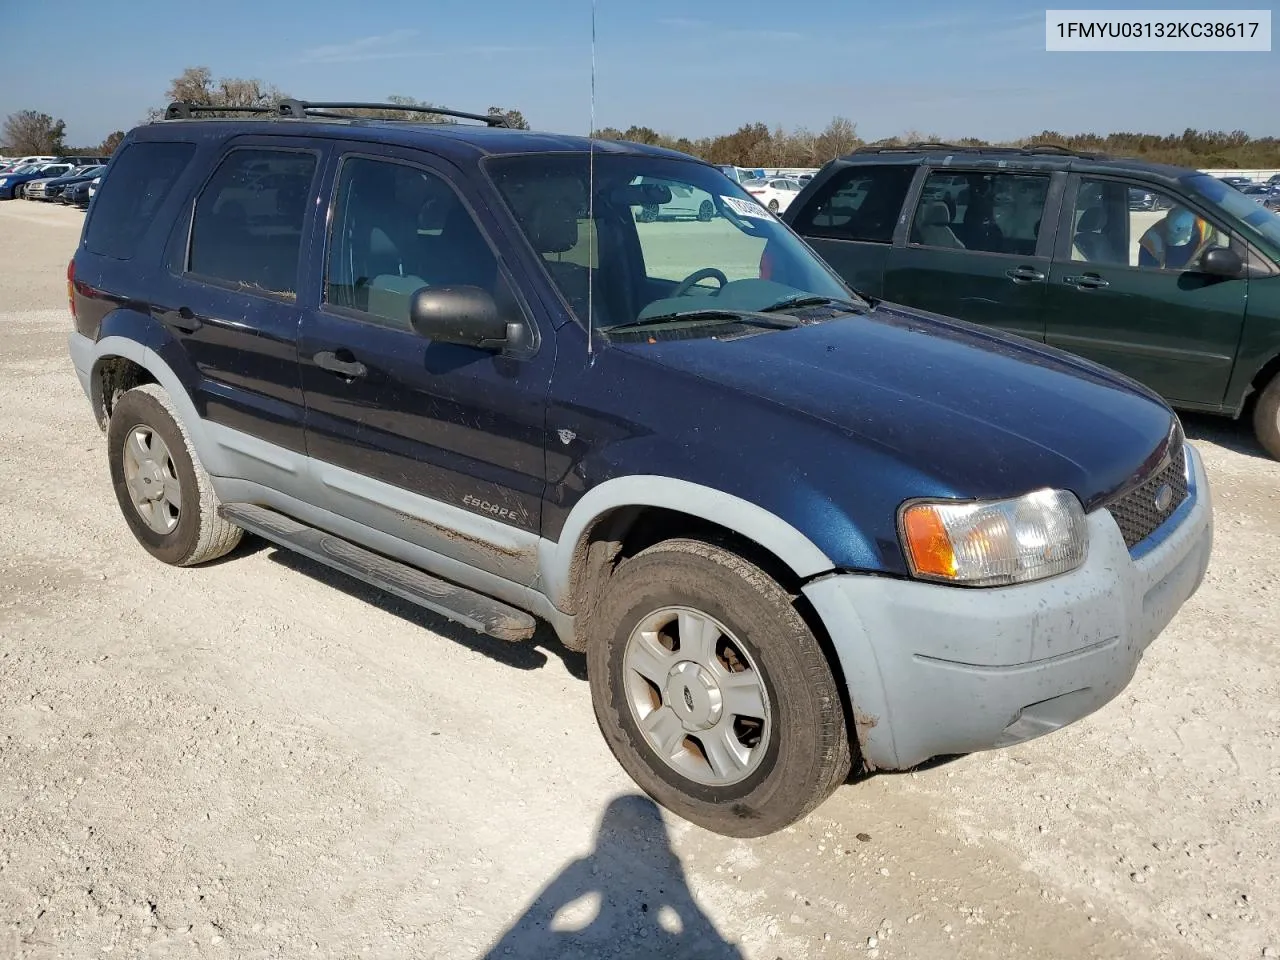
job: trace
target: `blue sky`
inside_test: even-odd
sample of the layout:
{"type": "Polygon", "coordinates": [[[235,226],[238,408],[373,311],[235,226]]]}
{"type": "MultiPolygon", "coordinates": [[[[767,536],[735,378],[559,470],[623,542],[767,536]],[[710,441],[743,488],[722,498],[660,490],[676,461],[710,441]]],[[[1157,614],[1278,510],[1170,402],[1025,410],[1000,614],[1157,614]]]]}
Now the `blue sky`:
{"type": "MultiPolygon", "coordinates": [[[[1189,126],[1280,136],[1280,53],[1203,54],[1113,53],[1047,53],[1044,49],[1044,6],[1009,0],[964,5],[949,0],[784,2],[754,0],[597,0],[597,125],[625,127],[633,122],[689,137],[730,131],[746,121],[819,129],[835,115],[848,116],[868,140],[913,129],[926,134],[1007,138],[1052,129],[1067,132],[1129,130],[1176,133],[1189,126]]],[[[141,121],[148,106],[161,106],[169,80],[187,66],[206,65],[217,75],[265,79],[304,99],[378,99],[399,93],[477,112],[492,104],[520,108],[535,128],[582,133],[589,123],[590,0],[297,0],[289,5],[231,0],[189,6],[167,0],[136,0],[113,10],[87,0],[18,0],[8,7],[0,40],[0,118],[17,109],[36,108],[67,120],[69,141],[86,145],[141,121]]],[[[1250,3],[1164,2],[1159,8],[1250,7],[1250,3]]],[[[1124,9],[1139,5],[1094,0],[1079,7],[1124,9]]]]}

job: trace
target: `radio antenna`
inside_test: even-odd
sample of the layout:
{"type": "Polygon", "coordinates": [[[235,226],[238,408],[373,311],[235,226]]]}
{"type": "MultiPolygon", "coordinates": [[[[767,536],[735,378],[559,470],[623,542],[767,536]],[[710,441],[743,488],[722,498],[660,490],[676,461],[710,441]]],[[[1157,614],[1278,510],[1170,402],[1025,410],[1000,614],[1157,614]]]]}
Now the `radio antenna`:
{"type": "Polygon", "coordinates": [[[596,84],[596,0],[591,0],[591,60],[589,145],[588,154],[588,262],[587,266],[588,294],[588,355],[593,356],[594,306],[593,302],[594,282],[594,261],[597,247],[596,228],[594,216],[594,147],[596,84]]]}

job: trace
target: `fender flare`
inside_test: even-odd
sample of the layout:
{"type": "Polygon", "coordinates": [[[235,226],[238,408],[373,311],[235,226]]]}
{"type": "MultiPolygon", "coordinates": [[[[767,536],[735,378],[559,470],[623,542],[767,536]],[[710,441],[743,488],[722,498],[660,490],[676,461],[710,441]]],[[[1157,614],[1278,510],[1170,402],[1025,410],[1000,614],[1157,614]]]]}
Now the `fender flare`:
{"type": "Polygon", "coordinates": [[[541,540],[540,563],[545,592],[554,605],[561,610],[569,584],[570,573],[579,541],[592,524],[609,511],[621,507],[657,507],[687,513],[712,522],[751,540],[772,553],[799,577],[807,579],[835,569],[835,562],[795,527],[759,505],[714,488],[662,475],[629,475],[608,480],[592,488],[572,508],[557,541],[541,540]]]}
{"type": "MultiPolygon", "coordinates": [[[[116,335],[109,335],[95,342],[84,339],[89,345],[90,386],[96,392],[99,388],[101,364],[112,356],[130,360],[145,369],[169,395],[181,418],[201,463],[211,475],[224,475],[229,472],[222,449],[210,436],[184,384],[172,368],[150,347],[132,338],[116,335]]],[[[93,396],[95,405],[102,401],[101,396],[93,396]]]]}

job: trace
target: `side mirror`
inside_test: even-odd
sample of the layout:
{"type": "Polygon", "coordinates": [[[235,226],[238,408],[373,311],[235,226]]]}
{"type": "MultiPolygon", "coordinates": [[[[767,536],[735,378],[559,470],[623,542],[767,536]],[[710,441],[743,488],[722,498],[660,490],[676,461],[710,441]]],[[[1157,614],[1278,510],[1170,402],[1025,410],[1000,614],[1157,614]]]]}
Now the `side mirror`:
{"type": "Polygon", "coordinates": [[[1232,278],[1240,277],[1244,271],[1244,264],[1239,254],[1229,248],[1221,247],[1216,247],[1205,252],[1201,257],[1199,267],[1201,272],[1211,275],[1232,278]]]}
{"type": "Polygon", "coordinates": [[[424,287],[416,291],[410,299],[410,322],[414,330],[424,337],[441,342],[471,346],[500,352],[511,340],[519,338],[519,332],[508,329],[521,324],[509,324],[501,315],[495,300],[486,290],[470,286],[424,287]]]}

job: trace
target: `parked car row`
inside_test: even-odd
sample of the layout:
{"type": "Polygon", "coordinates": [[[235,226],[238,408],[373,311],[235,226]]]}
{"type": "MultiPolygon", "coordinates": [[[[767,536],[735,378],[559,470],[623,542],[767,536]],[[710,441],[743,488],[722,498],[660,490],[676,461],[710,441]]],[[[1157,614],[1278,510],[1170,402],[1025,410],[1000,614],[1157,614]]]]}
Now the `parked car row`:
{"type": "Polygon", "coordinates": [[[90,179],[101,174],[110,158],[100,157],[68,157],[49,160],[43,158],[27,163],[18,161],[0,168],[0,200],[22,199],[61,200],[64,189],[87,175],[90,179]]]}

